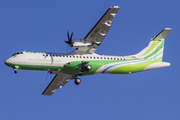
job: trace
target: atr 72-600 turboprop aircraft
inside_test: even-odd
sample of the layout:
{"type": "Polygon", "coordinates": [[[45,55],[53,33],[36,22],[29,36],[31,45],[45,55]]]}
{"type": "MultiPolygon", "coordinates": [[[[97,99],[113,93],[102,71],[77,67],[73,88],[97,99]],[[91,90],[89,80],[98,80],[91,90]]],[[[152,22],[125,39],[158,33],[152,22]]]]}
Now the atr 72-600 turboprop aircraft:
{"type": "Polygon", "coordinates": [[[166,37],[172,29],[170,28],[166,28],[160,32],[157,36],[151,38],[149,45],[140,52],[134,55],[124,56],[115,56],[99,55],[94,53],[99,46],[102,42],[109,30],[112,25],[112,21],[115,16],[120,8],[119,6],[114,6],[109,8],[96,24],[84,38],[85,39],[78,39],[72,40],[73,32],[70,37],[67,31],[68,37],[68,41],[64,42],[68,44],[68,46],[76,48],[77,49],[73,51],[68,53],[59,53],[37,52],[24,52],[26,51],[16,53],[6,60],[5,61],[6,65],[13,68],[14,72],[17,73],[18,69],[25,70],[37,70],[46,71],[56,75],[47,87],[42,94],[45,95],[51,95],[60,87],[62,87],[72,79],[74,79],[76,85],[80,85],[81,81],[78,77],[79,76],[91,75],[100,73],[109,74],[127,74],[144,71],[158,68],[170,66],[170,63],[166,62],[162,62],[163,57],[164,43],[166,37]]]}

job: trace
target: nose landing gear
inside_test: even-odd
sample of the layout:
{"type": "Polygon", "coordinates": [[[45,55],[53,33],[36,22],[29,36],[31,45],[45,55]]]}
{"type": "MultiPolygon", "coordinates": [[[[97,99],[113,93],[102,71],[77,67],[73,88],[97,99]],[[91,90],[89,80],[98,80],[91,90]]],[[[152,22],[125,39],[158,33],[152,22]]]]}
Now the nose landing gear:
{"type": "Polygon", "coordinates": [[[15,74],[19,73],[18,72],[18,70],[19,66],[15,66],[13,69],[15,74]]]}
{"type": "Polygon", "coordinates": [[[18,69],[16,68],[13,69],[15,74],[19,73],[18,72],[18,69]]]}

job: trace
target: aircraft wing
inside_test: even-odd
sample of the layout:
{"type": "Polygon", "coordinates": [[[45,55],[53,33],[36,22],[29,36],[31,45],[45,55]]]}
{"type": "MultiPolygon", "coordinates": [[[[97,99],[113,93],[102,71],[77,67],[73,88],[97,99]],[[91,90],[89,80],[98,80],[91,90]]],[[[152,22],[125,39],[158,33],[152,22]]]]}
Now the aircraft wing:
{"type": "Polygon", "coordinates": [[[71,75],[67,75],[63,73],[58,72],[55,72],[51,74],[56,74],[52,81],[51,81],[47,87],[42,94],[43,95],[47,95],[51,96],[59,87],[61,88],[66,84],[72,79],[72,76],[71,75]]]}
{"type": "Polygon", "coordinates": [[[118,6],[112,6],[114,7],[110,7],[100,19],[90,31],[85,37],[84,39],[89,42],[90,42],[94,43],[90,46],[88,46],[87,51],[89,53],[94,53],[95,51],[102,42],[105,37],[107,34],[113,23],[112,22],[112,21],[116,15],[118,11],[121,8],[118,6]]]}

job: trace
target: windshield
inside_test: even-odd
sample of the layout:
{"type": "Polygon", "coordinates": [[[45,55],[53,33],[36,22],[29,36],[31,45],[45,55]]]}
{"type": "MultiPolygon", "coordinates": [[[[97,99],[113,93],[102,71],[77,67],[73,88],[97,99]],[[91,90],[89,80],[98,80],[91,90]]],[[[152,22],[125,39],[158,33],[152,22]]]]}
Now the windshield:
{"type": "Polygon", "coordinates": [[[20,54],[23,54],[23,52],[18,52],[12,55],[12,56],[20,54]]]}

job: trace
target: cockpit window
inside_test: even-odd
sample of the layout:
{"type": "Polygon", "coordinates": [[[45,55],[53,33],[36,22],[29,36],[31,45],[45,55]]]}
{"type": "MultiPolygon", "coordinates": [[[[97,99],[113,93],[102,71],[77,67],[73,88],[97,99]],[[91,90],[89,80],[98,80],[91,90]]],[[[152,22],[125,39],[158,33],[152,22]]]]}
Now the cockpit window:
{"type": "Polygon", "coordinates": [[[18,52],[12,55],[12,56],[20,54],[23,54],[23,52],[18,52]]]}

